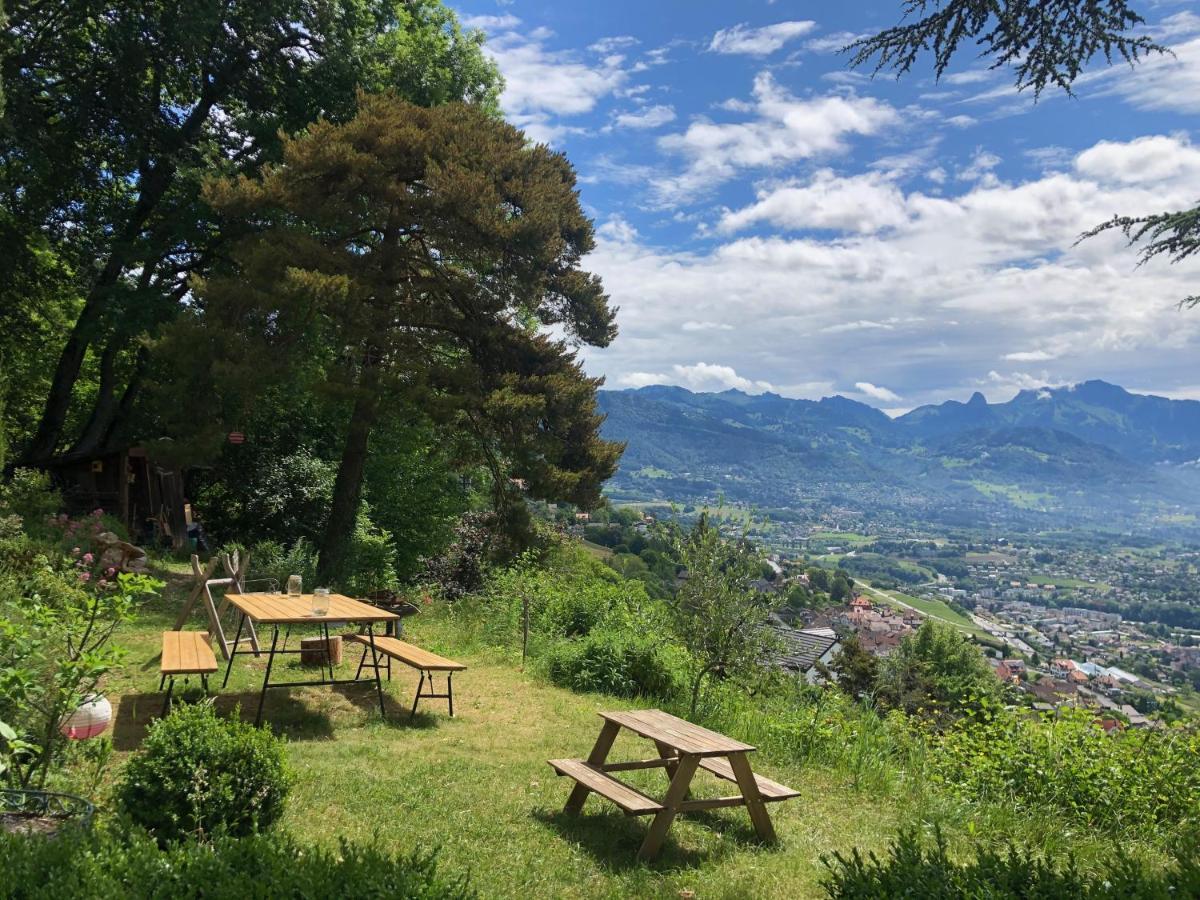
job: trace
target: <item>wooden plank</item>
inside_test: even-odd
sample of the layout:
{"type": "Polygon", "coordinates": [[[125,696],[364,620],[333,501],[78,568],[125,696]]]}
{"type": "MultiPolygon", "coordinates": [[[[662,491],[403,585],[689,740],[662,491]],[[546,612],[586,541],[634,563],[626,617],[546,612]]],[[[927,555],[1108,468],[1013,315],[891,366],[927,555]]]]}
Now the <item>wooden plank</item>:
{"type": "Polygon", "coordinates": [[[227,595],[228,602],[243,612],[252,620],[261,624],[299,624],[342,621],[365,622],[378,622],[400,619],[396,614],[339,594],[330,594],[328,614],[321,616],[311,615],[311,595],[301,595],[299,603],[285,595],[250,592],[242,594],[235,593],[227,595]]]}
{"type": "MultiPolygon", "coordinates": [[[[588,757],[587,762],[590,766],[598,767],[604,764],[621,726],[616,723],[607,721],[603,725],[601,730],[588,757]]],[[[589,793],[587,786],[578,782],[569,796],[564,808],[565,813],[575,815],[579,813],[589,793]]]]}
{"type": "Polygon", "coordinates": [[[760,839],[765,842],[776,842],[776,835],[770,817],[745,753],[734,753],[729,756],[729,761],[746,804],[751,820],[760,839]]]}
{"type": "Polygon", "coordinates": [[[642,736],[676,750],[682,754],[693,754],[703,756],[723,756],[731,753],[754,751],[754,747],[691,723],[657,709],[634,711],[600,712],[601,717],[627,728],[642,736]]]}
{"type": "MultiPolygon", "coordinates": [[[[765,802],[775,802],[800,797],[800,792],[758,774],[753,774],[759,790],[765,802]]],[[[737,783],[737,778],[731,764],[727,759],[707,758],[700,762],[700,767],[713,774],[728,781],[737,783]]]]}
{"type": "Polygon", "coordinates": [[[548,761],[560,776],[565,775],[572,778],[587,789],[603,796],[615,803],[628,815],[643,815],[660,812],[663,808],[661,804],[632,787],[608,775],[596,767],[583,760],[571,759],[553,759],[548,761]]]}
{"type": "Polygon", "coordinates": [[[660,758],[603,764],[600,768],[606,772],[636,770],[655,768],[672,767],[677,765],[677,758],[660,758]]]}
{"type": "Polygon", "coordinates": [[[679,812],[689,812],[720,808],[745,806],[745,798],[739,795],[719,798],[687,800],[680,802],[679,812]]]}
{"type": "MultiPolygon", "coordinates": [[[[448,659],[396,638],[384,636],[374,636],[373,640],[375,648],[378,652],[404,663],[414,668],[426,671],[464,671],[467,665],[448,659]]],[[[347,639],[370,646],[372,640],[366,635],[351,634],[343,636],[347,639]]]]}
{"type": "Polygon", "coordinates": [[[161,668],[162,673],[168,675],[193,674],[209,674],[217,671],[218,665],[205,633],[195,632],[168,631],[163,633],[161,668]]]}
{"type": "Polygon", "coordinates": [[[687,794],[700,759],[696,754],[681,755],[678,768],[672,779],[662,806],[662,810],[655,815],[638,853],[638,859],[649,860],[657,854],[676,815],[687,794]]]}

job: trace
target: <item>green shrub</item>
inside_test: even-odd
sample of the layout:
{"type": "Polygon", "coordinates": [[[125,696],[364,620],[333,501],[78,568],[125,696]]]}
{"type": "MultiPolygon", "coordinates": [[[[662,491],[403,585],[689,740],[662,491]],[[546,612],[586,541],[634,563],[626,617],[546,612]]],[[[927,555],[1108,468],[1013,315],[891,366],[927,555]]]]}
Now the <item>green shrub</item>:
{"type": "Polygon", "coordinates": [[[218,717],[210,704],[178,705],[169,716],[152,724],[141,751],[127,764],[117,788],[117,801],[136,823],[150,830],[163,842],[191,835],[206,836],[222,833],[240,837],[269,827],[281,816],[290,781],[285,765],[283,742],[270,733],[241,722],[218,717]]]}
{"type": "Polygon", "coordinates": [[[251,578],[274,578],[280,590],[286,590],[288,577],[293,574],[301,575],[305,590],[310,590],[317,585],[316,578],[317,554],[316,547],[306,538],[300,537],[288,548],[275,541],[262,541],[254,545],[250,550],[251,578]]]}
{"type": "Polygon", "coordinates": [[[1082,873],[1071,856],[1060,862],[1011,845],[1001,852],[977,846],[974,860],[960,864],[950,859],[943,836],[938,831],[933,847],[922,846],[915,831],[906,831],[890,847],[886,859],[880,860],[872,851],[865,860],[856,848],[848,857],[838,852],[822,859],[829,872],[822,884],[831,900],[880,900],[921,897],[925,900],[957,900],[961,898],[1103,898],[1127,900],[1200,896],[1200,841],[1192,834],[1174,847],[1174,864],[1161,871],[1119,849],[1096,873],[1082,873]]]}
{"type": "Polygon", "coordinates": [[[547,657],[547,674],[555,684],[577,691],[606,693],[624,697],[644,696],[665,698],[674,694],[678,684],[676,667],[659,639],[651,635],[601,629],[579,638],[559,642],[551,647],[547,657]]]}
{"type": "Polygon", "coordinates": [[[46,537],[48,524],[62,506],[62,495],[53,487],[50,476],[43,471],[30,469],[15,469],[8,483],[0,484],[0,514],[8,516],[14,515],[20,517],[28,533],[36,537],[46,537]]]}
{"type": "Polygon", "coordinates": [[[0,896],[14,900],[54,900],[65,897],[116,898],[132,897],[171,900],[198,898],[279,897],[306,898],[345,897],[388,897],[433,900],[474,897],[465,880],[440,873],[434,854],[417,851],[406,855],[393,855],[375,847],[360,847],[343,842],[337,850],[303,846],[284,834],[256,835],[239,839],[219,837],[209,845],[188,841],[161,847],[148,835],[136,829],[99,828],[95,831],[69,830],[48,841],[44,836],[0,835],[0,896]]]}
{"type": "Polygon", "coordinates": [[[943,734],[932,736],[928,762],[931,779],[952,794],[970,801],[986,801],[1034,809],[1046,809],[1077,824],[1114,833],[1144,834],[1169,830],[1179,823],[1200,820],[1200,730],[1194,727],[1107,734],[1093,723],[1094,715],[1087,711],[1062,711],[1042,719],[999,710],[965,719],[943,734]]]}

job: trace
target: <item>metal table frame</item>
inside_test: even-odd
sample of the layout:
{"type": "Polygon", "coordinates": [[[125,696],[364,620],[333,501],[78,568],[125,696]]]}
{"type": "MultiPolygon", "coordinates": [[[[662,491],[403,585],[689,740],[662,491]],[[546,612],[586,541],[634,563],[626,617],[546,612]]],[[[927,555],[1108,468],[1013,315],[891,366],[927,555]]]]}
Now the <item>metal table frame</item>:
{"type": "MultiPolygon", "coordinates": [[[[332,614],[322,617],[311,617],[311,623],[320,625],[325,644],[325,654],[329,677],[314,680],[271,682],[270,678],[276,654],[301,654],[299,649],[288,650],[279,647],[280,625],[305,624],[292,621],[273,621],[268,617],[256,617],[246,612],[238,601],[253,595],[230,596],[230,602],[238,608],[239,618],[237,633],[230,652],[222,687],[222,691],[227,685],[235,655],[260,655],[261,651],[239,649],[239,640],[247,618],[261,625],[270,624],[273,630],[270,649],[266,651],[268,658],[254,724],[257,728],[261,724],[267,689],[312,686],[364,683],[358,676],[352,679],[336,679],[334,671],[330,643],[329,622],[352,622],[355,618],[332,614]]],[[[386,622],[399,616],[374,609],[374,617],[363,622],[369,642],[367,646],[371,653],[378,698],[382,717],[386,718],[386,714],[378,654],[374,641],[373,625],[378,621],[386,622]]]]}

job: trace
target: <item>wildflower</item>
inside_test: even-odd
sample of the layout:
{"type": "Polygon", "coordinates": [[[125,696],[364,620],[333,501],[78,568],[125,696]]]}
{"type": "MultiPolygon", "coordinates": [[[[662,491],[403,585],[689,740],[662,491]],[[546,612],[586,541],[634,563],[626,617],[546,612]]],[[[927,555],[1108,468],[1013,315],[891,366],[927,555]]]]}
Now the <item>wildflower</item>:
{"type": "Polygon", "coordinates": [[[116,568],[111,566],[105,570],[105,575],[111,578],[113,576],[116,574],[116,568]]]}
{"type": "Polygon", "coordinates": [[[94,562],[95,556],[90,552],[83,554],[82,561],[86,564],[90,564],[94,562]]]}
{"type": "Polygon", "coordinates": [[[78,577],[79,581],[85,583],[91,580],[91,574],[87,572],[81,572],[78,577]]]}

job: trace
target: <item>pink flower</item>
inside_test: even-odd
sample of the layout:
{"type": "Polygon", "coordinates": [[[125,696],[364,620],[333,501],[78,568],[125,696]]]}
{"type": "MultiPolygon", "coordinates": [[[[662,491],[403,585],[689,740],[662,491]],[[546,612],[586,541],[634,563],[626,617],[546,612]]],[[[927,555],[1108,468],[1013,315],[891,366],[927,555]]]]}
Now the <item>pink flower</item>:
{"type": "Polygon", "coordinates": [[[102,508],[97,508],[92,511],[92,516],[98,518],[103,516],[104,512],[102,508]]]}
{"type": "Polygon", "coordinates": [[[87,583],[91,578],[91,574],[87,572],[81,572],[78,577],[79,581],[87,583]]]}
{"type": "Polygon", "coordinates": [[[91,551],[83,555],[82,559],[85,564],[92,564],[95,558],[91,551]]]}
{"type": "Polygon", "coordinates": [[[105,571],[105,576],[112,577],[116,572],[115,567],[109,566],[105,571]]]}

